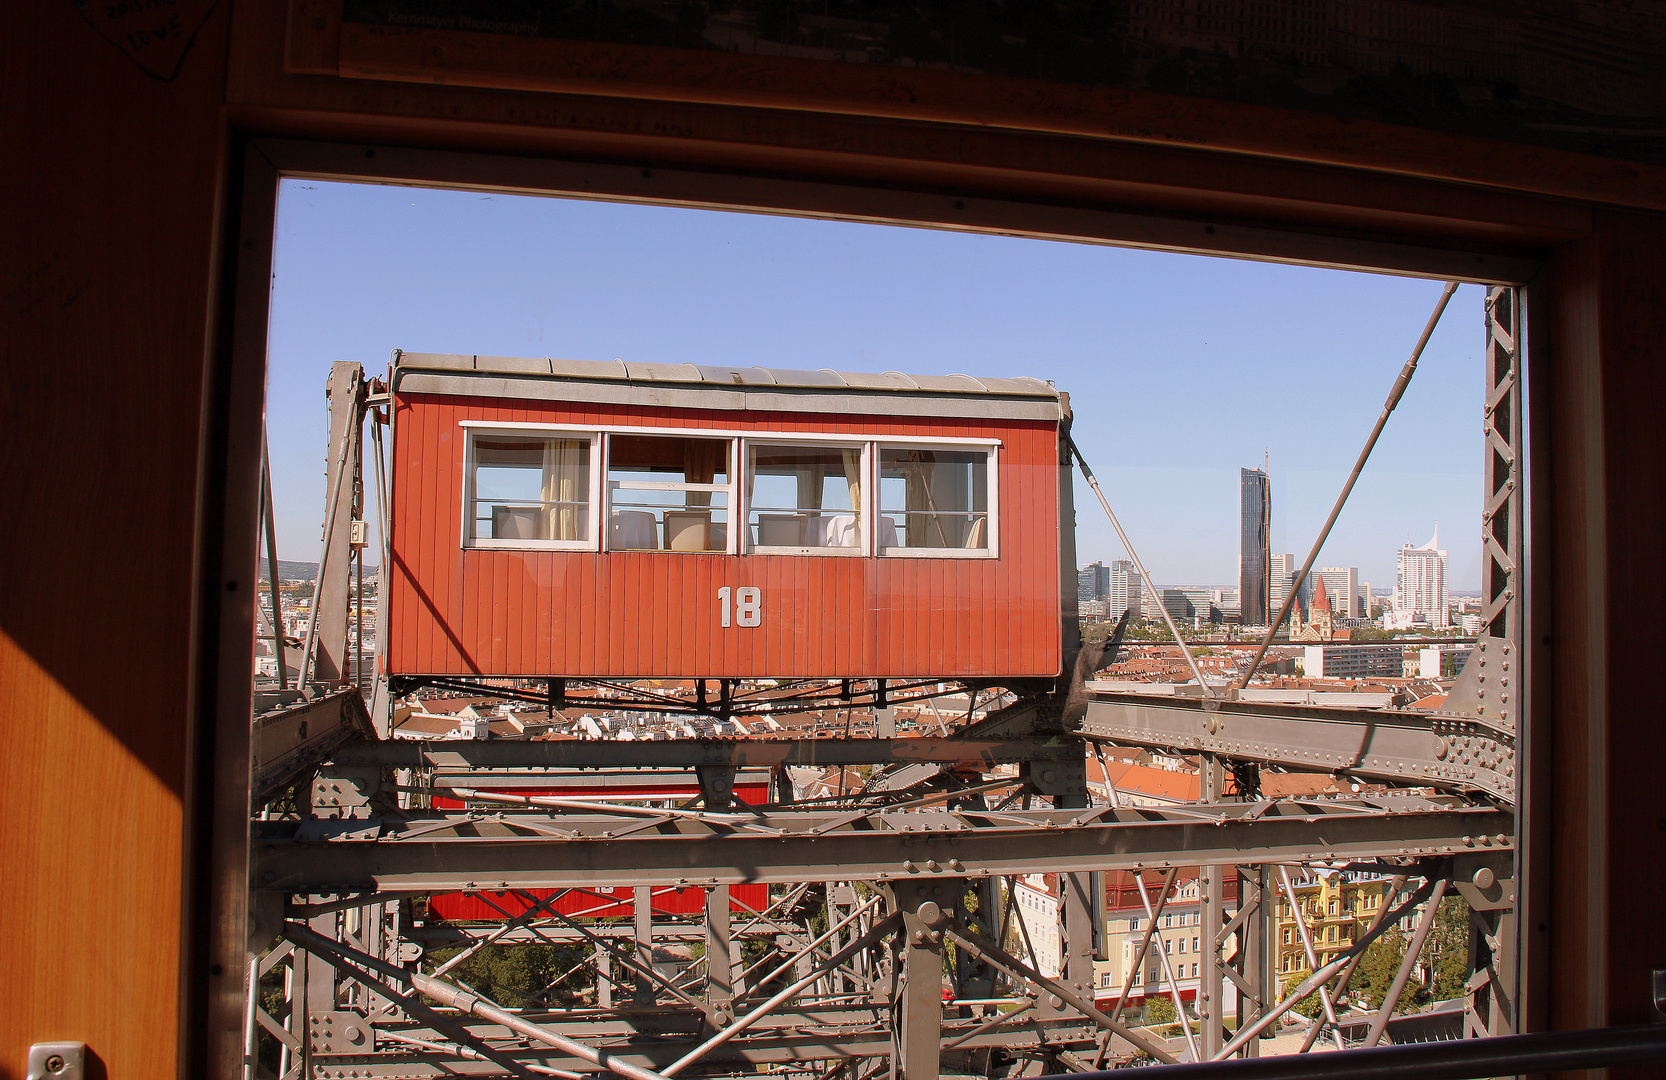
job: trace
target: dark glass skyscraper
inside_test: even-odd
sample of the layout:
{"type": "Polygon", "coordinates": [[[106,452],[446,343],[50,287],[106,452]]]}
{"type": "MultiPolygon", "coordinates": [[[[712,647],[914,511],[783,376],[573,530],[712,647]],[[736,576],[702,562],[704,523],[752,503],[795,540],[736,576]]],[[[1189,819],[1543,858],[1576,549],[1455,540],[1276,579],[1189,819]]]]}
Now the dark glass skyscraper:
{"type": "Polygon", "coordinates": [[[1261,470],[1241,469],[1240,601],[1241,607],[1241,622],[1245,625],[1265,625],[1270,621],[1269,598],[1270,538],[1270,498],[1267,472],[1261,470]]]}
{"type": "Polygon", "coordinates": [[[1111,569],[1098,562],[1093,562],[1082,568],[1078,573],[1078,600],[1083,602],[1104,599],[1108,595],[1111,569]]]}

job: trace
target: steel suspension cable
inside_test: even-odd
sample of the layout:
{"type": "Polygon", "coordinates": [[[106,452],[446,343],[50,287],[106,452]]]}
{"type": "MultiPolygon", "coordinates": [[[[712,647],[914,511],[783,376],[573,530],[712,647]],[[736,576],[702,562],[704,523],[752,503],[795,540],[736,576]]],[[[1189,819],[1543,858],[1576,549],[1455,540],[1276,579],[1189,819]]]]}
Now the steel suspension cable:
{"type": "Polygon", "coordinates": [[[1192,654],[1167,608],[1161,601],[1161,597],[1154,581],[1134,549],[1091,469],[1071,436],[1066,434],[1065,438],[1070,452],[1075,459],[1084,477],[1096,496],[1130,558],[1158,602],[1158,607],[1195,678],[1204,697],[1210,698],[1214,696],[1192,654]]]}

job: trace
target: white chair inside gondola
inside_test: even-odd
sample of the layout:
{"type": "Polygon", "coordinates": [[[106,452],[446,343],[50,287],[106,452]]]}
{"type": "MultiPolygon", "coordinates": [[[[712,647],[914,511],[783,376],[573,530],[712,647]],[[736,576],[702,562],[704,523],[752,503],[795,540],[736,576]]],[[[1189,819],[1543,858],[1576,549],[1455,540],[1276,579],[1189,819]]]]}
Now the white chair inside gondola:
{"type": "Polygon", "coordinates": [[[767,547],[805,547],[805,517],[795,514],[760,514],[757,518],[757,545],[767,547]]]}
{"type": "Polygon", "coordinates": [[[492,539],[532,540],[541,538],[539,524],[544,511],[541,506],[496,505],[492,507],[492,539]]]}
{"type": "Polygon", "coordinates": [[[659,549],[658,524],[652,511],[636,510],[616,510],[612,512],[609,547],[613,550],[652,550],[659,549]]]}
{"type": "Polygon", "coordinates": [[[877,545],[881,550],[899,546],[899,535],[897,522],[890,516],[880,515],[878,519],[879,533],[877,545]]]}

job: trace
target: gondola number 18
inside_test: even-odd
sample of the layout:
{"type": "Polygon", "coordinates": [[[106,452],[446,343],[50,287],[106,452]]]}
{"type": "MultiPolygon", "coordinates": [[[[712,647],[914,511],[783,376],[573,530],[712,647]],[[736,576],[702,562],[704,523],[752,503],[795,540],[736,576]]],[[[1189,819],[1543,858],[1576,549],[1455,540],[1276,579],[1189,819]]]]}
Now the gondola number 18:
{"type": "Polygon", "coordinates": [[[731,626],[731,596],[733,597],[734,617],[734,625],[741,627],[758,627],[761,622],[761,590],[756,587],[733,588],[726,586],[719,589],[717,595],[720,603],[721,617],[721,626],[726,628],[731,626]]]}

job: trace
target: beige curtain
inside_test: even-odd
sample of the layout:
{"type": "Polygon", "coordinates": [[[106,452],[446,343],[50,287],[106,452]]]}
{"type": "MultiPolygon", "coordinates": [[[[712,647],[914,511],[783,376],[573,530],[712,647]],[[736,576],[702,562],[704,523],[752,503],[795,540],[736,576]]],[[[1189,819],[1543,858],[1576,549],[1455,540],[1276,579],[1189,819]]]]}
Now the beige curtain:
{"type": "Polygon", "coordinates": [[[850,504],[859,521],[862,512],[861,489],[861,449],[850,448],[841,450],[843,467],[849,490],[850,504]]]}
{"type": "Polygon", "coordinates": [[[564,505],[546,505],[543,514],[542,538],[554,540],[583,540],[584,534],[582,508],[571,504],[584,501],[588,477],[584,454],[587,443],[581,440],[551,439],[544,442],[542,498],[546,504],[559,503],[564,505]]]}
{"type": "Polygon", "coordinates": [[[804,511],[820,509],[824,472],[820,466],[812,465],[802,465],[796,471],[797,492],[796,497],[796,507],[800,512],[804,511]]]}
{"type": "Polygon", "coordinates": [[[931,488],[936,466],[934,454],[928,450],[910,451],[910,459],[904,466],[906,501],[908,523],[906,545],[912,547],[951,547],[936,507],[931,488]],[[938,541],[933,543],[931,537],[933,531],[938,541]]]}

